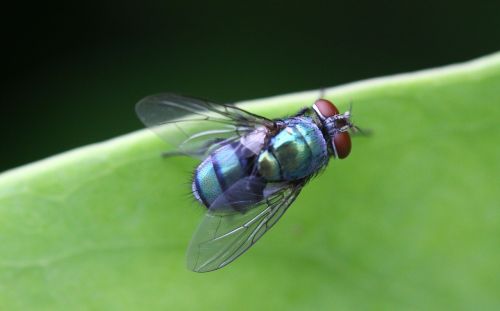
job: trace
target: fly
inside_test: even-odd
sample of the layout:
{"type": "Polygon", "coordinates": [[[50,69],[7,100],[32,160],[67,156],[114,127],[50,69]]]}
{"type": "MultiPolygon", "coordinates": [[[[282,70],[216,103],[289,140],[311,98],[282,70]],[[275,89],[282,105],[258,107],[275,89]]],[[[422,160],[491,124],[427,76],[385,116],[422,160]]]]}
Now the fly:
{"type": "Polygon", "coordinates": [[[317,99],[312,106],[301,110],[294,116],[281,119],[270,119],[254,114],[232,105],[220,104],[173,94],[160,94],[144,98],[136,106],[136,112],[143,123],[177,149],[170,154],[190,156],[201,160],[193,175],[192,192],[196,200],[207,209],[205,215],[193,236],[187,251],[187,267],[196,272],[207,272],[221,268],[232,262],[258,241],[280,218],[297,197],[306,183],[326,167],[330,159],[342,159],[347,157],[351,150],[350,132],[359,130],[351,121],[351,110],[341,113],[333,103],[325,99],[317,99]]]}

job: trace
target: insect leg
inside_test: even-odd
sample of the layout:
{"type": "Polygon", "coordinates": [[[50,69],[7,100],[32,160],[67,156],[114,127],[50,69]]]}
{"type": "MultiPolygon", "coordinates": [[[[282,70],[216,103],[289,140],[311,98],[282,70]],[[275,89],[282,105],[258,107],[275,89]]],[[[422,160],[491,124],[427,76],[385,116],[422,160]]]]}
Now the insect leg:
{"type": "Polygon", "coordinates": [[[295,114],[294,117],[298,117],[303,116],[303,115],[312,113],[312,109],[309,107],[304,107],[295,114]]]}
{"type": "Polygon", "coordinates": [[[188,154],[178,151],[168,151],[166,152],[162,152],[161,155],[164,159],[165,158],[180,156],[189,156],[188,154]]]}
{"type": "Polygon", "coordinates": [[[324,98],[325,92],[326,94],[326,89],[325,87],[321,87],[320,89],[320,93],[319,98],[320,99],[324,98]]]}

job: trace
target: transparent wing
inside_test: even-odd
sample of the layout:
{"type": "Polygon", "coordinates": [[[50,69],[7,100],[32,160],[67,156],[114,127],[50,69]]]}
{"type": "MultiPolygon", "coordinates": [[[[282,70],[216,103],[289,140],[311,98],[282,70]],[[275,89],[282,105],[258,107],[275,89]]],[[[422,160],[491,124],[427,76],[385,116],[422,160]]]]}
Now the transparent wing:
{"type": "MultiPolygon", "coordinates": [[[[252,197],[245,191],[250,181],[246,179],[242,179],[225,192],[231,191],[233,197],[237,197],[240,191],[241,200],[228,203],[226,199],[216,200],[212,205],[199,226],[192,239],[187,254],[187,262],[188,268],[196,272],[207,272],[221,268],[233,261],[258,241],[279,219],[299,194],[305,182],[267,186],[264,192],[264,198],[252,197]],[[243,206],[247,207],[242,211],[243,206]]],[[[255,188],[259,185],[250,185],[255,188]]]]}
{"type": "Polygon", "coordinates": [[[217,147],[237,141],[242,137],[256,130],[264,134],[275,126],[272,120],[250,113],[235,106],[212,103],[204,100],[166,93],[147,97],[138,102],[136,106],[136,112],[143,123],[170,144],[177,148],[177,152],[199,158],[203,158],[217,147]]]}

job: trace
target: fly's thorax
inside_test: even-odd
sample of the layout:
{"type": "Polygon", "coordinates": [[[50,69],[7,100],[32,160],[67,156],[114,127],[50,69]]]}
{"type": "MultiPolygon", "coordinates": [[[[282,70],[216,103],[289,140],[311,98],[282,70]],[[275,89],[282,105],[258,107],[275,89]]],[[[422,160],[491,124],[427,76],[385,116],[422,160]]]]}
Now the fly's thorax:
{"type": "Polygon", "coordinates": [[[325,99],[318,99],[313,106],[313,108],[320,120],[323,126],[326,137],[329,142],[329,149],[332,156],[341,159],[345,158],[350,154],[351,148],[351,142],[350,135],[348,131],[351,127],[355,127],[350,121],[350,111],[341,114],[335,105],[331,102],[325,99]]]}
{"type": "Polygon", "coordinates": [[[258,169],[260,175],[269,181],[288,181],[300,179],[313,174],[326,164],[328,160],[328,155],[326,143],[321,131],[312,119],[308,117],[296,117],[284,120],[286,127],[281,130],[278,134],[271,138],[267,149],[260,154],[257,161],[258,169]]]}

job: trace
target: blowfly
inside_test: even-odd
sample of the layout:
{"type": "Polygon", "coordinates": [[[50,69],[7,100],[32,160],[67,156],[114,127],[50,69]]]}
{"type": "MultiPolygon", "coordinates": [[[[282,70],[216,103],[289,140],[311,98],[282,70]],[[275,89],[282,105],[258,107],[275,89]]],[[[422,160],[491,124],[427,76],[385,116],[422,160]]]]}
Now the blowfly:
{"type": "Polygon", "coordinates": [[[191,156],[201,161],[194,172],[192,182],[192,194],[199,203],[206,208],[206,212],[192,239],[187,252],[187,267],[196,272],[207,272],[221,268],[235,260],[259,240],[280,218],[297,197],[306,183],[326,167],[330,159],[345,159],[351,151],[350,131],[359,130],[351,121],[351,110],[341,113],[333,103],[325,99],[317,99],[311,107],[304,108],[293,116],[280,119],[271,119],[251,113],[233,105],[217,104],[203,100],[171,94],[160,94],[144,98],[136,106],[136,112],[143,123],[176,148],[171,154],[191,156]]]}

